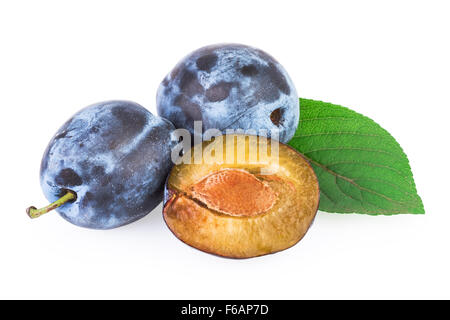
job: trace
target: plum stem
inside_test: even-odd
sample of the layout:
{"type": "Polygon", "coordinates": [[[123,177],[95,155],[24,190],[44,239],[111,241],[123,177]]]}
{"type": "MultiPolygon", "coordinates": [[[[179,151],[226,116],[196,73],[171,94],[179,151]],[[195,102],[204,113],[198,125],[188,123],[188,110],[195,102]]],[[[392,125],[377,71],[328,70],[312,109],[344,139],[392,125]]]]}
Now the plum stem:
{"type": "Polygon", "coordinates": [[[46,213],[61,206],[62,205],[75,200],[77,196],[75,192],[70,190],[65,190],[66,192],[64,195],[54,202],[42,208],[38,209],[34,206],[30,206],[26,211],[29,217],[33,219],[37,218],[46,213]]]}

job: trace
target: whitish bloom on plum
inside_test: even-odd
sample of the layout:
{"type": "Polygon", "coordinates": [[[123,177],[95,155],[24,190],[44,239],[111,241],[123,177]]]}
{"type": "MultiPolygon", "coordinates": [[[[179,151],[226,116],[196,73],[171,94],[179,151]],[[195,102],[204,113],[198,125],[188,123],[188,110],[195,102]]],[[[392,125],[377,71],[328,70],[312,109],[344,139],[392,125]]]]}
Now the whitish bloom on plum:
{"type": "Polygon", "coordinates": [[[157,108],[158,114],[168,119],[178,128],[186,128],[194,135],[193,121],[203,121],[203,131],[212,128],[218,129],[224,133],[226,129],[250,129],[259,130],[264,129],[269,132],[278,131],[278,135],[281,142],[288,142],[294,134],[299,120],[299,98],[293,83],[286,71],[276,60],[261,50],[247,46],[235,44],[223,44],[210,46],[199,49],[190,54],[181,61],[177,65],[163,80],[157,92],[157,108]]]}
{"type": "Polygon", "coordinates": [[[125,101],[109,101],[92,105],[79,111],[60,128],[50,142],[42,160],[40,176],[41,186],[47,199],[52,202],[59,198],[66,188],[77,193],[76,202],[65,204],[57,209],[61,216],[70,222],[83,227],[102,229],[114,228],[134,221],[146,215],[162,200],[162,188],[166,177],[172,165],[170,158],[170,151],[175,142],[172,137],[174,127],[169,121],[155,116],[136,103],[125,101]]]}

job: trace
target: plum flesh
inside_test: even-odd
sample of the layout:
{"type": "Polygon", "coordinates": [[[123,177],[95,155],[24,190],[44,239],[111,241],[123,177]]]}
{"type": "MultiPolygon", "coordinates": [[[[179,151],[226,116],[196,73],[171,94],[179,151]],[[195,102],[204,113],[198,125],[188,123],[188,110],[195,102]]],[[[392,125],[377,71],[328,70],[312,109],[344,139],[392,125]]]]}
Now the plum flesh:
{"type": "MultiPolygon", "coordinates": [[[[235,156],[244,144],[245,157],[241,160],[234,156],[228,162],[225,157],[215,163],[194,164],[193,162],[174,165],[166,182],[163,213],[165,222],[174,235],[186,244],[203,251],[221,256],[235,258],[249,258],[277,252],[291,247],[301,240],[308,230],[317,212],[320,194],[317,178],[312,168],[302,155],[287,145],[279,143],[279,156],[271,155],[264,160],[251,161],[250,139],[240,140],[238,134],[236,139],[208,142],[203,143],[204,147],[212,147],[218,150],[219,144],[223,144],[222,150],[234,150],[235,156]]],[[[258,149],[271,149],[273,140],[268,142],[258,137],[258,149]]]]}
{"type": "Polygon", "coordinates": [[[272,132],[276,132],[280,141],[286,143],[292,138],[298,125],[299,117],[299,102],[297,93],[293,83],[286,71],[276,60],[266,53],[258,49],[238,44],[224,44],[204,47],[193,52],[182,60],[162,82],[157,93],[157,110],[159,115],[168,119],[178,128],[186,128],[194,135],[193,121],[203,121],[203,131],[213,128],[225,133],[227,129],[257,130],[256,134],[260,134],[260,130],[266,130],[270,138],[272,132]]]}
{"type": "Polygon", "coordinates": [[[143,217],[162,201],[162,188],[166,177],[171,167],[170,152],[175,142],[172,136],[174,128],[169,121],[153,115],[141,106],[133,102],[123,101],[108,101],[89,106],[78,112],[61,127],[51,140],[43,156],[40,173],[41,186],[47,199],[52,202],[61,197],[67,189],[76,192],[76,201],[65,204],[56,209],[63,218],[78,226],[96,229],[109,229],[124,225],[143,217]]]}

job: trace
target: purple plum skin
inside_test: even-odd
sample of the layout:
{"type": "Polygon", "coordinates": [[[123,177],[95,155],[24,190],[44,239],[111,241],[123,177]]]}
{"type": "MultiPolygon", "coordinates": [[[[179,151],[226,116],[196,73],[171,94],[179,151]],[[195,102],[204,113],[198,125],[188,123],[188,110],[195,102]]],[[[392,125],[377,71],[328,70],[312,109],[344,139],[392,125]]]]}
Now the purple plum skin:
{"type": "Polygon", "coordinates": [[[174,141],[172,135],[174,128],[169,121],[153,115],[143,107],[133,102],[123,101],[108,101],[89,106],[78,112],[61,127],[51,140],[43,156],[40,173],[41,186],[47,199],[52,202],[56,200],[68,189],[76,192],[77,196],[76,201],[64,205],[56,209],[63,218],[78,226],[95,229],[111,229],[130,223],[143,217],[161,202],[164,181],[172,165],[170,156],[174,141]]]}
{"type": "Polygon", "coordinates": [[[266,130],[270,137],[271,129],[278,133],[280,142],[287,143],[293,136],[298,125],[300,109],[298,95],[292,81],[286,71],[276,60],[266,53],[258,49],[243,45],[235,44],[220,44],[201,48],[186,56],[164,79],[160,85],[157,94],[157,111],[159,115],[168,119],[178,128],[186,128],[194,135],[194,121],[203,121],[203,131],[211,128],[218,129],[223,133],[228,129],[256,130],[257,135],[261,130],[266,130]]]}

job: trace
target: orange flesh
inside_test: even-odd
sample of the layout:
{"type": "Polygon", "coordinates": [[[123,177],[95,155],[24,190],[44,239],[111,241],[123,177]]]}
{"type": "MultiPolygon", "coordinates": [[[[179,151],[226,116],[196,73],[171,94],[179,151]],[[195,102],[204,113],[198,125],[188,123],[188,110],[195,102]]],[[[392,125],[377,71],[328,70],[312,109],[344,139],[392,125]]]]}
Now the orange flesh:
{"type": "MultiPolygon", "coordinates": [[[[166,186],[167,196],[165,200],[163,212],[165,222],[172,232],[183,242],[203,251],[227,257],[246,258],[272,253],[286,249],[296,244],[305,235],[315,216],[319,201],[319,191],[317,179],[312,168],[302,156],[290,147],[280,144],[279,155],[275,163],[271,157],[266,163],[237,163],[235,158],[233,163],[205,164],[183,164],[174,166],[169,176],[166,186]],[[262,168],[276,168],[275,172],[269,175],[259,174],[262,168]]],[[[227,146],[232,148],[237,146],[227,146]]]]}
{"type": "Polygon", "coordinates": [[[234,169],[226,169],[212,173],[192,186],[191,189],[193,198],[197,199],[204,203],[210,208],[225,214],[233,216],[254,216],[265,212],[272,208],[277,198],[277,194],[266,184],[259,180],[253,175],[244,170],[234,169]]]}

